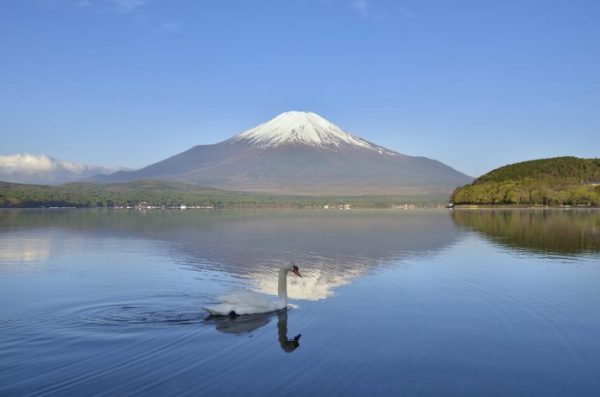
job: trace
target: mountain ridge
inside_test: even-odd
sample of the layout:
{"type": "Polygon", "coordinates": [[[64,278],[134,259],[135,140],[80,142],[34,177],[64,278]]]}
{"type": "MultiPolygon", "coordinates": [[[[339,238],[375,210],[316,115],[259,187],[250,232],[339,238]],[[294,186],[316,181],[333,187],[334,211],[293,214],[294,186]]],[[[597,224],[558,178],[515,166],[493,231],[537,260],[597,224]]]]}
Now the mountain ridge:
{"type": "Polygon", "coordinates": [[[98,182],[124,182],[140,179],[152,179],[171,180],[228,190],[282,194],[318,195],[339,194],[404,194],[449,193],[457,186],[470,182],[471,178],[438,161],[422,157],[407,156],[385,148],[346,132],[320,116],[306,112],[285,112],[268,121],[219,143],[208,145],[197,145],[185,151],[136,171],[116,173],[91,179],[98,182]]]}

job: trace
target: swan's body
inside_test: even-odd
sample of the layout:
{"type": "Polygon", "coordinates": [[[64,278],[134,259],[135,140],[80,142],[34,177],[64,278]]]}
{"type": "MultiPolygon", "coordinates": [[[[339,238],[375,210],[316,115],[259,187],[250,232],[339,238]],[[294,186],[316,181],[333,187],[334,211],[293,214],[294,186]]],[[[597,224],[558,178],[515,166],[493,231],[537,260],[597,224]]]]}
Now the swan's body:
{"type": "Polygon", "coordinates": [[[222,302],[218,304],[203,307],[210,315],[217,316],[232,316],[272,312],[287,308],[287,277],[289,270],[301,277],[298,267],[294,265],[281,268],[279,272],[278,289],[278,301],[273,301],[264,295],[245,290],[236,290],[222,297],[222,302]]]}

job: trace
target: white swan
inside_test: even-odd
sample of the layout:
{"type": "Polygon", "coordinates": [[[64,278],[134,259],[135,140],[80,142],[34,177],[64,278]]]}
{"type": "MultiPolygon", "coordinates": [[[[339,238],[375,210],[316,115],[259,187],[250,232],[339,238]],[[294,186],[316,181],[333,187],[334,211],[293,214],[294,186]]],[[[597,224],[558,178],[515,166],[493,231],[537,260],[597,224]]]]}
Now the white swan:
{"type": "Polygon", "coordinates": [[[298,277],[302,277],[297,266],[293,265],[289,265],[280,269],[279,273],[278,288],[278,301],[273,301],[264,295],[245,290],[236,290],[222,297],[222,302],[218,304],[203,307],[210,315],[217,316],[232,316],[271,312],[287,308],[287,277],[289,270],[298,277]]]}

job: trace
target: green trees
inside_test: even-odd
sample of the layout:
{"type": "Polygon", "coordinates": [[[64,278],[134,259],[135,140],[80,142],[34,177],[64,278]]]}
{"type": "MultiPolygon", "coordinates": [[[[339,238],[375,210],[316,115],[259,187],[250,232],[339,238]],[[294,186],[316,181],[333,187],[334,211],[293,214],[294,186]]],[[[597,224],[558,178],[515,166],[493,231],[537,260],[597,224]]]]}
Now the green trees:
{"type": "Polygon", "coordinates": [[[273,195],[253,193],[233,192],[201,187],[177,182],[153,181],[137,181],[120,184],[103,184],[79,183],[56,186],[26,185],[0,182],[0,207],[18,208],[35,207],[131,207],[145,203],[152,206],[171,207],[183,205],[222,208],[247,207],[280,208],[321,208],[327,204],[332,206],[348,204],[353,208],[389,208],[399,204],[418,203],[431,205],[444,203],[446,197],[442,195],[400,196],[322,197],[273,195]]]}
{"type": "Polygon", "coordinates": [[[488,182],[495,182],[521,180],[528,178],[545,179],[556,179],[567,180],[578,183],[587,183],[600,181],[600,159],[582,159],[574,157],[558,157],[554,158],[534,160],[504,166],[496,169],[476,179],[472,184],[480,184],[488,182]]]}
{"type": "Polygon", "coordinates": [[[501,167],[475,180],[471,185],[467,185],[457,188],[450,199],[456,204],[496,204],[509,205],[513,204],[532,205],[549,205],[600,206],[600,159],[581,159],[573,157],[561,157],[555,158],[529,161],[501,167]]]}

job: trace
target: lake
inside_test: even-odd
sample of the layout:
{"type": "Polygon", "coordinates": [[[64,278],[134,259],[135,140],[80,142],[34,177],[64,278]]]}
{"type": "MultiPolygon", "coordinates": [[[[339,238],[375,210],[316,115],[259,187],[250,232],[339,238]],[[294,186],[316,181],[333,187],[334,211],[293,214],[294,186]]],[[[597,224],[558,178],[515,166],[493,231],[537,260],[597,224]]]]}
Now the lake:
{"type": "Polygon", "coordinates": [[[533,396],[600,396],[600,210],[459,210],[452,210],[268,211],[160,210],[152,211],[116,210],[0,210],[0,395],[172,395],[185,396],[533,396]],[[304,277],[289,276],[290,311],[222,319],[208,318],[201,307],[218,301],[222,293],[241,288],[276,296],[278,268],[294,261],[304,277]]]}

